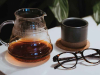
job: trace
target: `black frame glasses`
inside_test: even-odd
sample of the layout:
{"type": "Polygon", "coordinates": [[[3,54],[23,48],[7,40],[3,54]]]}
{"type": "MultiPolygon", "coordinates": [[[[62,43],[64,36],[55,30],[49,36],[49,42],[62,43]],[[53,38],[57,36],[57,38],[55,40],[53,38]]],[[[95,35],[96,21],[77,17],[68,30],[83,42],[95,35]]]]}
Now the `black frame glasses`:
{"type": "Polygon", "coordinates": [[[86,57],[92,57],[92,59],[95,59],[95,58],[100,58],[100,49],[89,48],[82,51],[78,51],[78,52],[62,52],[62,53],[58,54],[57,55],[53,57],[53,60],[54,62],[58,62],[58,64],[54,67],[54,69],[57,69],[58,67],[62,66],[62,67],[67,69],[75,68],[78,61],[79,60],[83,58],[87,62],[92,64],[98,64],[99,63],[100,59],[97,62],[91,62],[89,60],[86,59],[86,57]],[[73,61],[77,62],[72,67],[66,67],[61,64],[67,63],[73,61]],[[73,55],[74,57],[67,57],[65,58],[65,57],[64,58],[59,58],[62,55],[66,53],[69,53],[73,55]],[[92,54],[86,55],[86,56],[84,56],[84,52],[86,52],[87,50],[94,50],[96,52],[92,54]],[[80,53],[81,54],[81,56],[77,56],[78,53],[80,53]],[[60,63],[60,61],[63,61],[63,62],[60,63]],[[97,56],[97,53],[99,56],[97,56]],[[64,60],[64,61],[63,60],[64,60]]]}

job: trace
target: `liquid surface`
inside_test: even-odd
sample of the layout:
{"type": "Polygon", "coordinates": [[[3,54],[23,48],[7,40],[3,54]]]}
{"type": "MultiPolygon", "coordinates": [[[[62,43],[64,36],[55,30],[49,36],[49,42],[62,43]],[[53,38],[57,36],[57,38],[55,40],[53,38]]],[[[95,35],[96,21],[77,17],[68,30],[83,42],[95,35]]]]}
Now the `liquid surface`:
{"type": "Polygon", "coordinates": [[[39,17],[39,15],[31,13],[25,14],[27,13],[20,14],[21,17],[26,18],[34,18],[39,17]]]}
{"type": "Polygon", "coordinates": [[[21,39],[19,40],[18,40],[14,42],[11,43],[8,48],[10,54],[15,57],[22,59],[31,60],[39,59],[44,57],[50,54],[52,50],[52,45],[47,42],[42,40],[38,41],[34,41],[30,39],[21,39]]]}

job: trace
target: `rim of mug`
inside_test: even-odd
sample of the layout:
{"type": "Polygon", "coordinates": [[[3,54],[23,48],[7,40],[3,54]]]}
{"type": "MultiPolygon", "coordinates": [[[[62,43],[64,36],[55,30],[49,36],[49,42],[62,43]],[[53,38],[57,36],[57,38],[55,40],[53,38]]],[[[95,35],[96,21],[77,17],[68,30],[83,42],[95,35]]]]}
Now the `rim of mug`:
{"type": "Polygon", "coordinates": [[[67,18],[62,21],[62,25],[67,26],[65,27],[76,28],[80,28],[87,27],[88,26],[88,22],[85,20],[81,18],[73,17],[69,17],[71,18],[67,18]],[[86,24],[84,26],[76,27],[68,26],[64,24],[63,23],[68,20],[72,19],[70,20],[74,19],[75,20],[80,20],[85,22],[86,24]]]}
{"type": "MultiPolygon", "coordinates": [[[[16,16],[22,18],[28,19],[30,18],[26,18],[18,15],[17,12],[22,10],[25,9],[36,9],[43,12],[43,15],[39,16],[39,17],[46,16],[48,15],[42,10],[37,8],[22,8],[17,10],[14,12],[15,17],[16,16]]],[[[35,18],[39,18],[37,17],[35,17],[35,18]]],[[[30,19],[32,19],[31,17],[30,19]]]]}

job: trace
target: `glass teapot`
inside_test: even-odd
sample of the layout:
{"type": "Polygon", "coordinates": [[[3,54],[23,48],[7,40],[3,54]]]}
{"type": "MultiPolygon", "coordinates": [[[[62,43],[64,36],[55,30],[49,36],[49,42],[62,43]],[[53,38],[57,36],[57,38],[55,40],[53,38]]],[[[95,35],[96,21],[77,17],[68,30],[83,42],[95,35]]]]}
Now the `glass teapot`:
{"type": "Polygon", "coordinates": [[[0,43],[8,47],[8,53],[17,59],[21,61],[28,62],[35,62],[43,60],[49,55],[50,55],[50,54],[52,50],[52,46],[49,35],[48,36],[48,32],[44,18],[45,15],[46,17],[46,13],[39,9],[35,8],[22,8],[24,9],[20,9],[15,12],[16,21],[15,19],[15,21],[11,20],[8,20],[2,23],[0,29],[1,32],[1,29],[4,25],[9,24],[14,24],[14,26],[12,30],[12,32],[9,43],[7,43],[0,39],[0,43]]]}

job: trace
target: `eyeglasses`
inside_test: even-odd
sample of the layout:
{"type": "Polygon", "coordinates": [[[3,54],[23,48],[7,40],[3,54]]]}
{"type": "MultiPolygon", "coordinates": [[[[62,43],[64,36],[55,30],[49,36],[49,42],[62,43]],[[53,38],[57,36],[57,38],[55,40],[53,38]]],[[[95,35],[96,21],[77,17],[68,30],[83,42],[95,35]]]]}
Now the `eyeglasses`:
{"type": "Polygon", "coordinates": [[[82,51],[74,52],[64,52],[57,55],[53,57],[53,61],[56,62],[58,62],[58,64],[53,68],[56,69],[61,66],[62,67],[68,69],[75,68],[78,60],[83,59],[87,62],[91,64],[98,64],[100,60],[100,49],[97,49],[89,48],[82,51]],[[77,56],[77,54],[81,54],[81,56],[77,56]]]}

